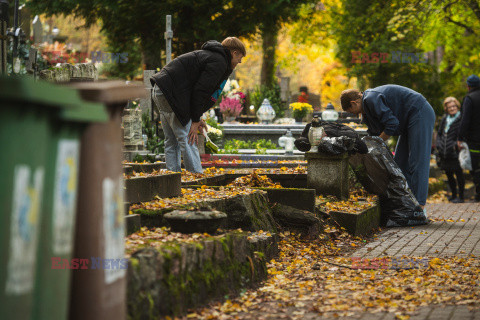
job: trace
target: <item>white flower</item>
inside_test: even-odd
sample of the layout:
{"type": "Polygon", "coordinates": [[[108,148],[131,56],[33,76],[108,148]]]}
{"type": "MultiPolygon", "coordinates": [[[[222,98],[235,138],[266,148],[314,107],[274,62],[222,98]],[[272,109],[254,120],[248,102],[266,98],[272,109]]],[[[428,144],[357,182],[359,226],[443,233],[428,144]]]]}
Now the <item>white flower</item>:
{"type": "Polygon", "coordinates": [[[235,90],[230,91],[227,95],[228,98],[232,98],[238,100],[240,100],[240,96],[237,93],[238,91],[234,89],[235,90]]]}
{"type": "Polygon", "coordinates": [[[227,93],[231,91],[231,88],[230,79],[227,79],[227,80],[222,92],[223,92],[227,93]]]}
{"type": "Polygon", "coordinates": [[[207,133],[210,134],[218,136],[221,136],[222,135],[222,131],[221,130],[208,125],[207,123],[207,133]]]}
{"type": "Polygon", "coordinates": [[[241,89],[237,81],[238,80],[233,80],[227,79],[227,81],[222,91],[228,95],[232,93],[230,92],[235,92],[242,91],[239,89],[241,89]]]}
{"type": "Polygon", "coordinates": [[[238,84],[237,80],[231,80],[230,82],[230,86],[237,90],[241,89],[240,88],[239,84],[238,84]]]}

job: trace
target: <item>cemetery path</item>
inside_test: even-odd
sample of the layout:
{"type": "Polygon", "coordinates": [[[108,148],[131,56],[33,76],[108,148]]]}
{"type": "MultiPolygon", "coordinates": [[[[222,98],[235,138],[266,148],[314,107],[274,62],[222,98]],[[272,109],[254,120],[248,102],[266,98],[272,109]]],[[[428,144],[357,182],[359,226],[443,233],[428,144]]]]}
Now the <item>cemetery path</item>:
{"type": "Polygon", "coordinates": [[[480,319],[480,203],[469,203],[459,204],[442,203],[427,205],[427,212],[433,222],[425,226],[385,229],[364,245],[362,239],[340,236],[332,241],[326,241],[318,243],[303,241],[288,234],[281,243],[281,252],[279,258],[269,264],[270,277],[259,289],[246,291],[241,297],[217,304],[196,313],[191,313],[187,318],[210,319],[327,319],[331,318],[374,320],[403,319],[427,320],[454,319],[480,319]]]}

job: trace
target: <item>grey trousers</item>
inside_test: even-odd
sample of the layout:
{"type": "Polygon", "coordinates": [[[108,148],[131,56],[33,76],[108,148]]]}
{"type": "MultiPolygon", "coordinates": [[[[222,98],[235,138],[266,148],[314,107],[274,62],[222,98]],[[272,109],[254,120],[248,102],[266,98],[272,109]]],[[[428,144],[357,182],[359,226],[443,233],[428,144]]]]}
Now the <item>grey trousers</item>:
{"type": "Polygon", "coordinates": [[[192,145],[188,143],[188,135],[192,121],[190,120],[185,127],[178,120],[160,89],[155,84],[153,92],[153,99],[160,115],[161,124],[165,135],[165,150],[166,168],[171,171],[177,172],[181,172],[181,157],[183,156],[184,165],[186,170],[196,173],[203,173],[199,152],[196,144],[192,145]]]}

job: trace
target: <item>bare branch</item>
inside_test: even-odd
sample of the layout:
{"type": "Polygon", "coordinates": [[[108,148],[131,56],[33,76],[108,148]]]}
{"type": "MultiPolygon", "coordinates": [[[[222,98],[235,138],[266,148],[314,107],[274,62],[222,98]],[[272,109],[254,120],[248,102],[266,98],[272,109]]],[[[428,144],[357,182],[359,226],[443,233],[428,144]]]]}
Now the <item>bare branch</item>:
{"type": "Polygon", "coordinates": [[[447,16],[446,19],[447,21],[452,23],[458,26],[462,27],[467,31],[472,34],[475,34],[475,31],[470,27],[458,21],[456,21],[447,16]]]}
{"type": "Polygon", "coordinates": [[[476,16],[479,21],[480,19],[480,6],[478,2],[479,1],[473,0],[467,0],[465,1],[468,7],[473,11],[476,16]]]}

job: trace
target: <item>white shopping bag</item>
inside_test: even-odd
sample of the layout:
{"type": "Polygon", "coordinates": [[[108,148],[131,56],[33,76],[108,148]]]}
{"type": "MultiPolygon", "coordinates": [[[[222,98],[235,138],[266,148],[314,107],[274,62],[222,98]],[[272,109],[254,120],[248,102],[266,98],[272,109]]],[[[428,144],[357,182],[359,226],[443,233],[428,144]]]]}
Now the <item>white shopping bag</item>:
{"type": "Polygon", "coordinates": [[[462,142],[461,145],[463,148],[460,150],[459,155],[459,159],[460,165],[463,170],[472,170],[471,158],[468,146],[465,142],[462,142]]]}

